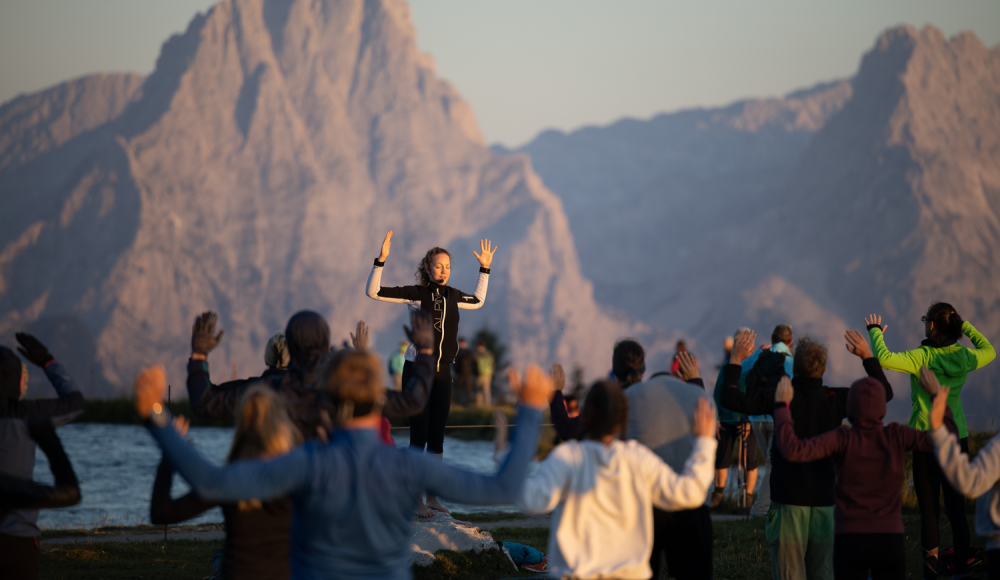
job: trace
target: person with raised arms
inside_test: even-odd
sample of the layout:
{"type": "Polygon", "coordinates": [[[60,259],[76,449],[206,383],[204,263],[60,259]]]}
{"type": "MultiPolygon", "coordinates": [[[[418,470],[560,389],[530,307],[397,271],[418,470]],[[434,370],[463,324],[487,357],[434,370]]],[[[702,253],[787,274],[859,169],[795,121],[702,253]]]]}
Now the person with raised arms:
{"type": "MultiPolygon", "coordinates": [[[[910,391],[912,405],[909,426],[924,431],[929,430],[928,415],[931,404],[930,397],[919,385],[920,368],[925,365],[949,391],[948,405],[952,411],[958,431],[959,444],[964,453],[968,453],[968,429],[960,395],[969,373],[990,363],[997,356],[994,347],[970,322],[964,321],[951,303],[933,302],[921,319],[926,337],[918,348],[896,353],[887,348],[884,337],[888,325],[882,326],[882,316],[873,314],[865,318],[873,352],[884,369],[911,374],[910,391]],[[976,348],[970,349],[957,343],[964,334],[976,348]]],[[[914,451],[912,455],[913,483],[921,517],[921,540],[924,563],[924,578],[936,578],[940,545],[939,519],[942,494],[947,516],[952,528],[956,560],[955,575],[962,575],[966,573],[971,538],[963,498],[944,478],[932,452],[914,451]]]]}
{"type": "MultiPolygon", "coordinates": [[[[444,463],[408,449],[399,449],[382,444],[377,433],[385,392],[381,362],[371,353],[349,350],[338,352],[326,362],[318,373],[322,414],[329,427],[329,443],[315,439],[279,458],[234,461],[222,467],[203,458],[174,428],[162,401],[166,385],[163,373],[147,369],[135,380],[135,404],[140,416],[170,462],[204,501],[228,502],[289,496],[292,501],[291,569],[293,578],[361,578],[410,579],[412,514],[423,491],[466,504],[493,505],[511,503],[521,495],[529,465],[536,451],[542,415],[552,389],[551,380],[537,367],[528,367],[523,388],[519,392],[521,402],[510,452],[495,475],[476,474],[444,463]]],[[[434,334],[429,319],[414,315],[414,330],[406,330],[419,353],[432,353],[434,334]]]]}
{"type": "MultiPolygon", "coordinates": [[[[426,406],[423,412],[410,418],[410,446],[441,458],[443,454],[444,432],[451,405],[452,389],[451,365],[458,352],[458,337],[459,310],[481,309],[485,302],[491,265],[496,248],[490,241],[485,239],[480,242],[480,252],[474,254],[481,264],[476,291],[470,295],[448,285],[451,273],[451,255],[445,248],[433,247],[425,254],[415,273],[418,284],[398,287],[382,287],[381,281],[384,265],[389,255],[393,232],[389,231],[385,236],[379,256],[375,260],[366,285],[366,295],[374,300],[408,305],[411,310],[421,310],[433,316],[435,373],[426,406]]],[[[416,507],[420,517],[432,517],[433,510],[448,513],[432,493],[416,507]]],[[[407,361],[404,365],[402,381],[405,385],[414,369],[408,352],[407,361]]]]}

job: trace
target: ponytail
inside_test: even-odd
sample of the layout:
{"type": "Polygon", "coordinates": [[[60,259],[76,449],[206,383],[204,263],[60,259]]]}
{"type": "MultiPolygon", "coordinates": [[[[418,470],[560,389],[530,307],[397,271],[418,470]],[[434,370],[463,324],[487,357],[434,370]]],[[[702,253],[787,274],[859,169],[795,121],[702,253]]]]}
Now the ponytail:
{"type": "Polygon", "coordinates": [[[927,321],[933,322],[934,327],[941,336],[950,339],[957,339],[961,338],[964,321],[951,304],[937,301],[931,304],[925,317],[927,321]]]}
{"type": "Polygon", "coordinates": [[[645,355],[644,350],[637,340],[628,338],[622,340],[615,344],[612,363],[612,372],[624,388],[642,381],[642,377],[646,369],[644,359],[645,355]]]}

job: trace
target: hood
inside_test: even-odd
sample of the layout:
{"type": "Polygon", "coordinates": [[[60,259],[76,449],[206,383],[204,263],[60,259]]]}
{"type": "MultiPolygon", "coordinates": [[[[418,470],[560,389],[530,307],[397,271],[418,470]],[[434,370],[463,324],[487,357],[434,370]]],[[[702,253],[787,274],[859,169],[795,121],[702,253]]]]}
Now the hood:
{"type": "MultiPolygon", "coordinates": [[[[971,366],[967,349],[963,348],[959,348],[949,351],[936,351],[928,365],[929,369],[938,376],[960,377],[966,375],[969,371],[974,369],[975,365],[971,366]]],[[[938,335],[924,340],[921,344],[928,347],[940,349],[955,345],[957,341],[953,339],[946,339],[938,335]]]]}
{"type": "Polygon", "coordinates": [[[847,405],[847,415],[852,425],[864,428],[869,428],[881,425],[886,412],[886,399],[884,387],[878,380],[869,377],[857,381],[852,385],[848,394],[847,405]]]}
{"type": "Polygon", "coordinates": [[[291,317],[286,327],[285,338],[290,358],[289,369],[295,371],[304,376],[310,375],[316,368],[319,363],[330,351],[330,331],[327,322],[320,314],[310,311],[300,311],[291,317]]]}
{"type": "Polygon", "coordinates": [[[13,351],[6,347],[0,346],[0,398],[15,399],[19,399],[21,395],[20,390],[20,384],[22,372],[22,364],[20,359],[13,351]]]}

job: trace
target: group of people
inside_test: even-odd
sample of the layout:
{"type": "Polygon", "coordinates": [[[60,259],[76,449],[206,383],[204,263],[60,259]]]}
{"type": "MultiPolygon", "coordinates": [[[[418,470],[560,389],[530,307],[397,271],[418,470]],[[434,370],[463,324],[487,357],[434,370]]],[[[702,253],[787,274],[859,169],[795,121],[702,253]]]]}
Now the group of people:
{"type": "MultiPolygon", "coordinates": [[[[989,578],[1000,578],[1000,438],[995,438],[969,462],[967,432],[959,394],[968,373],[995,358],[994,347],[949,305],[936,302],[926,314],[927,339],[919,349],[895,354],[886,349],[880,317],[868,317],[868,341],[860,332],[846,331],[847,349],[860,358],[867,377],[846,388],[824,387],[827,347],[803,337],[794,347],[791,326],[777,326],[767,347],[757,348],[753,330],[737,330],[711,402],[693,355],[680,348],[673,367],[646,377],[645,350],[634,338],[618,341],[611,354],[612,378],[591,384],[577,413],[570,411],[562,394],[566,375],[558,363],[547,373],[534,366],[508,372],[508,381],[519,402],[517,428],[495,475],[476,474],[442,462],[444,431],[451,403],[460,311],[484,305],[495,246],[481,241],[479,282],[473,295],[450,287],[451,255],[443,248],[431,248],[417,268],[415,286],[382,287],[381,280],[393,233],[389,231],[369,276],[365,294],[378,301],[405,304],[412,310],[398,389],[387,380],[382,362],[368,350],[368,330],[362,321],[352,336],[353,348],[331,349],[329,324],[317,312],[299,311],[265,347],[267,370],[259,377],[214,385],[207,358],[224,337],[213,312],[198,315],[193,326],[187,386],[194,414],[235,420],[236,431],[224,466],[208,461],[186,440],[187,420],[171,416],[163,401],[167,382],[163,366],[147,367],[134,381],[135,408],[163,453],[149,506],[152,524],[181,522],[215,506],[222,506],[227,540],[215,559],[218,578],[410,578],[411,520],[447,511],[438,498],[479,506],[512,504],[527,514],[553,512],[548,549],[549,574],[559,578],[711,578],[713,543],[710,509],[725,483],[720,477],[736,441],[745,451],[751,440],[762,449],[768,468],[752,511],[767,516],[766,532],[774,578],[905,578],[901,509],[904,452],[913,452],[914,482],[920,504],[927,577],[936,577],[938,492],[945,490],[945,508],[954,530],[959,576],[970,544],[962,497],[978,497],[976,530],[987,538],[989,578]],[[893,390],[882,368],[910,372],[913,409],[909,427],[881,424],[893,390]],[[546,407],[561,441],[529,476],[546,407]],[[388,417],[410,419],[410,449],[393,445],[388,417]],[[171,482],[176,471],[192,486],[187,496],[171,497],[171,482]],[[963,334],[973,342],[973,350],[956,343],[963,334]]],[[[34,578],[38,572],[37,509],[79,502],[79,486],[52,427],[69,421],[84,408],[79,389],[43,345],[29,335],[18,335],[23,357],[44,369],[60,398],[23,402],[27,368],[11,350],[0,348],[0,473],[0,551],[0,577],[34,578]],[[57,485],[43,486],[31,482],[35,441],[50,458],[57,485]]]]}

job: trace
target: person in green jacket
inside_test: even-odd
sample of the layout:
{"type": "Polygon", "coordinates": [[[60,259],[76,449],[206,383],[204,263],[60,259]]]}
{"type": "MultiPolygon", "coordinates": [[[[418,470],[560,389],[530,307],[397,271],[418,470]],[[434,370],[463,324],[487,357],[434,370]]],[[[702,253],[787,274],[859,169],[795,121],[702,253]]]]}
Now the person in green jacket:
{"type": "MultiPolygon", "coordinates": [[[[995,348],[970,322],[964,321],[951,304],[934,301],[923,318],[926,338],[918,348],[898,353],[889,352],[884,340],[884,328],[880,316],[874,314],[866,318],[873,353],[883,368],[910,374],[912,408],[909,426],[921,430],[929,430],[930,396],[919,386],[919,373],[922,366],[928,367],[943,386],[951,387],[947,402],[954,416],[963,452],[968,453],[968,429],[960,398],[960,393],[969,373],[990,363],[996,356],[995,348]],[[976,348],[970,349],[957,343],[964,333],[976,348]]],[[[912,461],[914,487],[921,515],[921,541],[924,551],[924,578],[936,578],[940,538],[938,526],[940,507],[938,499],[943,490],[946,513],[953,529],[956,566],[954,572],[956,576],[965,574],[970,538],[963,497],[945,480],[933,454],[913,451],[912,461]]]]}

